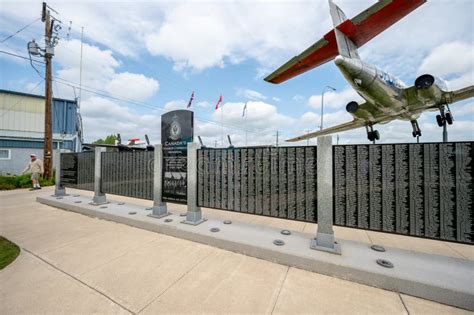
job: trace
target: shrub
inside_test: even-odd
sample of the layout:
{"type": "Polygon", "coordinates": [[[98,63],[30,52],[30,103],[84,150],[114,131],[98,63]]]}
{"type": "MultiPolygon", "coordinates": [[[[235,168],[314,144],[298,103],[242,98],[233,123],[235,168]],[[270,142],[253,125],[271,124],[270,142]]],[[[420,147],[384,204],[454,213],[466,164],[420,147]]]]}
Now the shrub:
{"type": "MultiPolygon", "coordinates": [[[[19,188],[26,188],[31,187],[31,174],[23,174],[25,175],[9,176],[0,176],[0,190],[9,190],[19,188]]],[[[54,175],[53,178],[49,180],[47,180],[42,177],[40,177],[40,185],[43,186],[51,186],[55,184],[54,175]]]]}

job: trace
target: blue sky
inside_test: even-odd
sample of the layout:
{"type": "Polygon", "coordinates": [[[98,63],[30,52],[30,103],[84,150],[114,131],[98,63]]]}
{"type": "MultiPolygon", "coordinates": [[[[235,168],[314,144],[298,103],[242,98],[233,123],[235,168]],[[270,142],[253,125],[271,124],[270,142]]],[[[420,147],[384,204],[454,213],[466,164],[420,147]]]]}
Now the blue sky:
{"type": "MultiPolygon", "coordinates": [[[[280,132],[280,140],[319,128],[320,96],[325,85],[334,86],[338,91],[325,94],[325,127],[352,120],[344,109],[348,101],[360,99],[350,88],[332,62],[279,85],[265,83],[263,77],[318,40],[332,27],[326,1],[177,1],[173,2],[151,1],[138,2],[52,1],[48,4],[60,13],[55,15],[63,22],[54,62],[54,93],[56,97],[71,98],[77,97],[79,77],[80,28],[84,27],[82,114],[86,140],[91,141],[108,134],[120,132],[123,138],[142,137],[146,132],[154,143],[159,141],[160,115],[165,111],[184,107],[193,90],[196,96],[192,107],[196,116],[196,135],[201,135],[207,144],[214,144],[221,136],[221,112],[213,110],[219,96],[223,95],[224,134],[230,134],[237,145],[245,145],[245,128],[248,134],[248,144],[274,144],[276,131],[280,132]],[[248,101],[248,116],[246,122],[242,117],[242,107],[248,101]]],[[[362,58],[395,75],[411,86],[418,75],[427,72],[446,79],[450,88],[455,89],[474,84],[474,2],[468,0],[440,1],[425,4],[360,49],[362,58]]],[[[45,86],[37,84],[41,79],[27,61],[0,53],[0,88],[42,94],[45,86]]],[[[0,40],[39,17],[42,1],[0,0],[0,40]]],[[[450,140],[473,140],[474,103],[472,99],[451,106],[456,122],[450,129],[450,140]]],[[[43,24],[37,21],[19,34],[0,44],[0,50],[27,56],[26,43],[34,37],[41,44],[43,24]]],[[[395,122],[378,128],[384,142],[413,142],[410,124],[406,122],[395,122]]],[[[422,141],[440,141],[442,131],[435,123],[435,112],[421,116],[422,141]]],[[[349,18],[376,2],[371,0],[336,0],[349,18]]],[[[367,143],[364,129],[339,134],[341,143],[367,143]]]]}

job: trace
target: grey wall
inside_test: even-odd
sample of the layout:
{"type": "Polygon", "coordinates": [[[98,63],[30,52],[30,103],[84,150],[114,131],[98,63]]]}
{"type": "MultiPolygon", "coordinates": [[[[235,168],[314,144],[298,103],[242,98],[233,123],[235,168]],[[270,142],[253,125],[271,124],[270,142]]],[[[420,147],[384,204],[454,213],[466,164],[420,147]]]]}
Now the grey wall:
{"type": "MultiPolygon", "coordinates": [[[[1,149],[7,149],[11,150],[10,159],[6,160],[0,159],[0,175],[17,175],[21,173],[26,166],[30,160],[30,154],[35,154],[43,161],[43,149],[18,148],[0,148],[1,149]]],[[[53,164],[55,158],[56,152],[53,152],[53,164]]]]}

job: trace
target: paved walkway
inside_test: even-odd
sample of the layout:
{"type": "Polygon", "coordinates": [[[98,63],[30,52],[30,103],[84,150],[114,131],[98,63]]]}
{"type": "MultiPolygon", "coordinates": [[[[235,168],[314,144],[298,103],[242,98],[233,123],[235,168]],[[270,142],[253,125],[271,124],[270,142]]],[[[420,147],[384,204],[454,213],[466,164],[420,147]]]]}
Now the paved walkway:
{"type": "MultiPolygon", "coordinates": [[[[0,314],[51,313],[99,313],[104,314],[127,313],[250,313],[301,314],[305,313],[416,314],[457,314],[468,313],[459,309],[413,297],[288,267],[192,242],[142,230],[57,209],[36,203],[35,196],[51,194],[51,188],[34,193],[24,190],[0,192],[0,234],[15,242],[23,249],[15,262],[0,272],[0,314]]],[[[467,259],[474,259],[473,246],[468,246],[350,229],[336,228],[336,237],[350,238],[370,243],[374,242],[388,246],[406,248],[467,259]]],[[[313,233],[316,225],[297,222],[205,209],[206,216],[223,217],[313,233]]],[[[181,206],[173,206],[173,212],[185,211],[181,206]]],[[[115,200],[130,201],[129,197],[114,197],[115,200]]],[[[133,199],[134,203],[152,204],[150,202],[133,199]]]]}

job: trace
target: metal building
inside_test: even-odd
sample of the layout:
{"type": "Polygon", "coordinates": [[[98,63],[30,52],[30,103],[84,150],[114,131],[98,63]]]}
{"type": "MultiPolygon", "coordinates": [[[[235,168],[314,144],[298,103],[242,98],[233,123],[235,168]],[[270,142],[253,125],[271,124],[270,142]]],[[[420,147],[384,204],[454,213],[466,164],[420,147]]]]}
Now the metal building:
{"type": "MultiPolygon", "coordinates": [[[[29,155],[32,153],[36,154],[39,158],[43,159],[44,131],[44,96],[41,96],[5,90],[0,90],[0,175],[11,174],[19,174],[24,168],[29,160],[29,155]]],[[[52,111],[53,131],[53,149],[59,148],[74,152],[80,151],[82,144],[82,126],[77,104],[76,100],[70,100],[54,98],[52,111]]]]}

